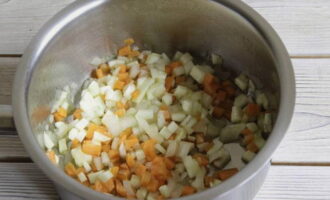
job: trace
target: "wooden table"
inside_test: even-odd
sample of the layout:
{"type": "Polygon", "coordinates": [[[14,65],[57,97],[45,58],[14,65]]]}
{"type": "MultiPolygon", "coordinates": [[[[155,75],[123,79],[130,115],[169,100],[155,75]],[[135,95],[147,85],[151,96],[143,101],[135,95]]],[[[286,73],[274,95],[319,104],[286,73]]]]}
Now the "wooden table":
{"type": "MultiPolygon", "coordinates": [[[[272,24],[284,41],[290,53],[295,70],[297,85],[297,100],[292,125],[285,139],[273,157],[272,164],[268,178],[256,198],[258,200],[282,200],[286,199],[301,200],[330,200],[330,194],[330,0],[245,0],[245,2],[255,9],[272,24]]],[[[16,67],[25,48],[31,39],[43,24],[57,12],[74,0],[0,0],[0,104],[9,106],[11,99],[11,86],[16,67]]],[[[0,129],[0,200],[19,199],[57,199],[58,197],[51,182],[31,161],[25,151],[14,129],[0,129]]]]}

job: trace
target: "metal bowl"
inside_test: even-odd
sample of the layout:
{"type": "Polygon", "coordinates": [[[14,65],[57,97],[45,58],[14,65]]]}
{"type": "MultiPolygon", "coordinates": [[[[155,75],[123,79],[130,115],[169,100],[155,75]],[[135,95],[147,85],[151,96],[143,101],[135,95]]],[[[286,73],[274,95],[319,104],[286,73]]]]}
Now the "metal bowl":
{"type": "Polygon", "coordinates": [[[94,56],[104,56],[115,52],[125,38],[133,37],[141,48],[171,54],[176,50],[187,51],[200,56],[210,53],[214,53],[222,55],[224,59],[224,67],[237,71],[242,71],[259,81],[259,85],[269,92],[275,95],[279,103],[278,110],[278,116],[272,132],[265,146],[255,159],[236,175],[218,186],[181,199],[211,199],[215,198],[223,200],[236,199],[253,199],[263,182],[270,164],[271,156],[283,138],[288,127],[293,113],[295,97],[295,84],[293,71],[289,56],[283,44],[278,36],[268,23],[252,9],[242,2],[237,0],[218,0],[214,1],[198,0],[81,0],[72,4],[58,14],[45,25],[29,45],[24,54],[16,75],[13,92],[13,101],[15,122],[21,139],[26,149],[34,161],[56,184],[63,199],[121,199],[119,198],[99,193],[88,188],[66,175],[63,171],[50,162],[36,140],[35,133],[49,114],[51,105],[55,97],[56,91],[72,83],[80,85],[89,76],[92,66],[88,64],[94,56]]]}

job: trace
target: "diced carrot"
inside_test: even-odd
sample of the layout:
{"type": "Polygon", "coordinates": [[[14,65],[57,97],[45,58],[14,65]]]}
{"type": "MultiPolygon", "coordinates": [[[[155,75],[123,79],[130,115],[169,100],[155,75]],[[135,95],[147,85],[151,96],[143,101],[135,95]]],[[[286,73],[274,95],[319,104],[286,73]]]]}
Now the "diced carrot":
{"type": "Polygon", "coordinates": [[[134,147],[138,146],[139,142],[138,138],[136,136],[132,135],[128,138],[128,139],[124,141],[124,143],[126,150],[130,151],[134,149],[134,147]]]}
{"type": "Polygon", "coordinates": [[[120,143],[123,142],[125,142],[128,137],[132,134],[132,128],[128,128],[126,129],[120,133],[119,140],[120,138],[120,143]]]}
{"type": "Polygon", "coordinates": [[[251,152],[254,152],[255,153],[259,151],[259,149],[257,145],[253,142],[253,141],[249,143],[246,148],[248,150],[251,152]]]}
{"type": "Polygon", "coordinates": [[[163,158],[159,156],[157,156],[152,160],[151,171],[152,176],[156,177],[158,181],[159,180],[163,180],[165,181],[170,176],[170,172],[167,168],[165,162],[163,158]]]}
{"type": "Polygon", "coordinates": [[[223,181],[231,177],[237,173],[238,171],[238,169],[236,168],[230,168],[232,169],[223,170],[217,173],[217,177],[222,181],[223,181]]]}
{"type": "Polygon", "coordinates": [[[224,91],[221,90],[217,91],[216,99],[220,102],[222,102],[226,99],[227,93],[224,91]]]}
{"type": "Polygon", "coordinates": [[[255,117],[259,115],[260,111],[260,106],[258,104],[254,104],[250,103],[252,104],[248,104],[246,108],[246,113],[248,116],[249,117],[255,117]]]}
{"type": "Polygon", "coordinates": [[[254,135],[252,134],[248,135],[245,135],[243,142],[245,145],[249,144],[254,141],[254,135]]]}
{"type": "Polygon", "coordinates": [[[208,94],[212,96],[214,96],[214,95],[218,89],[219,87],[219,83],[218,85],[217,80],[214,75],[213,75],[209,73],[207,73],[204,77],[203,83],[204,91],[208,94]]]}
{"type": "Polygon", "coordinates": [[[133,100],[137,98],[139,96],[140,92],[139,90],[135,90],[132,94],[132,98],[133,100]]]}
{"type": "Polygon", "coordinates": [[[207,156],[206,156],[202,154],[196,154],[193,156],[196,161],[197,161],[199,165],[203,166],[207,166],[209,163],[207,156]]]}
{"type": "Polygon", "coordinates": [[[117,178],[121,180],[128,180],[130,177],[130,170],[128,169],[122,169],[120,168],[117,175],[117,178]]]}
{"type": "Polygon", "coordinates": [[[96,69],[96,78],[98,78],[99,79],[104,77],[105,76],[102,69],[101,68],[97,68],[99,69],[96,69]]]}
{"type": "Polygon", "coordinates": [[[135,161],[134,157],[130,154],[129,154],[127,155],[126,156],[126,162],[129,168],[133,168],[135,165],[135,161]]]}
{"type": "Polygon", "coordinates": [[[204,86],[204,92],[210,95],[210,96],[214,96],[216,93],[216,92],[219,88],[219,84],[215,83],[211,83],[213,84],[205,85],[204,86]]]}
{"type": "Polygon", "coordinates": [[[156,142],[154,139],[150,139],[146,141],[142,144],[142,148],[144,152],[147,159],[148,160],[150,161],[154,159],[156,156],[155,146],[156,142]]]}
{"type": "Polygon", "coordinates": [[[196,193],[196,189],[194,187],[190,186],[184,186],[182,190],[182,196],[190,195],[196,193]]]}
{"type": "Polygon", "coordinates": [[[211,176],[207,176],[204,178],[204,182],[205,186],[210,187],[212,182],[216,179],[215,178],[211,176]]]}
{"type": "Polygon", "coordinates": [[[79,146],[80,145],[80,141],[78,139],[74,139],[73,141],[72,139],[71,148],[72,149],[73,149],[79,146]]]}
{"type": "Polygon", "coordinates": [[[197,132],[195,135],[196,140],[196,144],[199,144],[204,143],[205,140],[204,133],[200,132],[197,132]]]}
{"type": "Polygon", "coordinates": [[[177,156],[173,156],[168,158],[170,159],[174,162],[177,163],[178,162],[182,162],[182,161],[181,157],[177,156]]]}
{"type": "Polygon", "coordinates": [[[233,84],[230,80],[226,80],[222,82],[222,87],[224,88],[228,86],[232,86],[233,84]]]}
{"type": "Polygon", "coordinates": [[[207,73],[204,77],[203,83],[204,87],[206,85],[208,85],[214,82],[215,80],[215,76],[210,73],[207,73]]]}
{"type": "Polygon", "coordinates": [[[68,163],[67,163],[65,167],[65,171],[68,175],[73,177],[74,176],[76,175],[76,169],[74,165],[70,162],[68,163]]]}
{"type": "Polygon", "coordinates": [[[142,177],[143,174],[146,173],[147,169],[145,165],[144,167],[144,165],[140,163],[136,163],[134,171],[136,174],[137,175],[141,177],[142,177]]]}
{"type": "Polygon", "coordinates": [[[116,103],[116,108],[119,109],[126,109],[127,106],[125,106],[127,105],[119,101],[117,102],[116,103]]]}
{"type": "Polygon", "coordinates": [[[125,84],[125,82],[123,81],[117,80],[114,85],[114,89],[121,90],[124,88],[125,84]]]}
{"type": "Polygon", "coordinates": [[[126,65],[122,64],[123,65],[119,65],[120,71],[119,69],[119,73],[126,73],[128,69],[128,67],[126,65]]]}
{"type": "Polygon", "coordinates": [[[135,50],[131,51],[131,52],[129,56],[130,57],[135,57],[140,55],[140,52],[136,50],[135,50]]]}
{"type": "Polygon", "coordinates": [[[128,38],[124,40],[124,44],[127,45],[131,45],[135,43],[134,39],[132,38],[128,38]]]}
{"type": "Polygon", "coordinates": [[[167,76],[167,78],[165,80],[165,87],[168,93],[173,87],[175,82],[174,76],[167,76]]]}
{"type": "Polygon", "coordinates": [[[142,186],[148,186],[149,183],[152,177],[150,172],[144,172],[144,173],[140,175],[141,185],[142,186]]]}
{"type": "Polygon", "coordinates": [[[122,182],[120,180],[116,179],[115,182],[116,190],[117,194],[118,194],[122,197],[126,197],[127,195],[127,193],[124,187],[123,186],[122,182]]]}
{"type": "Polygon", "coordinates": [[[168,66],[165,66],[165,71],[167,75],[171,75],[173,70],[170,66],[166,65],[168,66]]]}
{"type": "Polygon", "coordinates": [[[65,109],[61,107],[61,108],[58,109],[54,114],[54,118],[55,122],[62,121],[67,117],[67,110],[65,110],[65,109]]]}
{"type": "Polygon", "coordinates": [[[225,101],[221,103],[221,107],[222,107],[227,110],[230,110],[230,112],[233,106],[233,101],[229,99],[226,99],[225,101]]]}
{"type": "Polygon", "coordinates": [[[111,193],[114,189],[115,188],[114,179],[112,178],[107,181],[105,182],[102,182],[103,188],[105,188],[107,191],[107,193],[111,193]]]}
{"type": "Polygon", "coordinates": [[[96,180],[95,185],[94,183],[94,188],[93,189],[99,192],[105,193],[106,192],[107,192],[106,188],[104,188],[100,180],[96,180]]]}
{"type": "Polygon", "coordinates": [[[120,159],[120,155],[118,150],[110,149],[108,153],[109,157],[111,161],[111,162],[115,163],[119,161],[120,159]]]}
{"type": "Polygon", "coordinates": [[[162,112],[164,113],[163,114],[166,121],[170,121],[171,120],[171,116],[169,111],[167,110],[162,112]]]}
{"type": "Polygon", "coordinates": [[[93,161],[90,165],[92,169],[93,172],[97,172],[98,171],[93,161]]]}
{"type": "Polygon", "coordinates": [[[119,171],[119,167],[117,166],[115,166],[110,169],[110,170],[114,177],[116,177],[117,176],[119,171]]]}
{"type": "Polygon", "coordinates": [[[104,63],[100,64],[98,68],[102,70],[103,74],[106,75],[110,73],[110,68],[108,64],[104,63]]]}
{"type": "Polygon", "coordinates": [[[102,146],[101,145],[93,144],[92,141],[88,140],[85,140],[83,143],[82,147],[82,151],[87,154],[94,156],[100,156],[102,148],[102,146]]]}
{"type": "Polygon", "coordinates": [[[206,147],[205,145],[205,150],[208,151],[212,148],[214,144],[211,142],[209,143],[207,143],[206,147]]]}
{"type": "Polygon", "coordinates": [[[174,133],[167,139],[170,140],[175,140],[175,139],[177,135],[178,134],[174,133]]]}
{"type": "Polygon", "coordinates": [[[166,168],[170,170],[174,168],[175,167],[175,163],[170,159],[167,157],[165,157],[164,160],[166,167],[166,168]]]}
{"type": "Polygon", "coordinates": [[[85,173],[85,169],[81,167],[80,167],[76,169],[76,175],[80,174],[81,173],[85,173]]]}
{"type": "Polygon", "coordinates": [[[246,128],[242,130],[241,133],[241,134],[245,136],[252,135],[253,133],[250,129],[246,128]]]}
{"type": "Polygon", "coordinates": [[[128,46],[125,46],[118,50],[118,55],[121,56],[129,56],[131,52],[131,46],[127,45],[128,46]]]}
{"type": "Polygon", "coordinates": [[[73,114],[73,118],[76,119],[81,119],[82,117],[82,109],[79,108],[75,110],[73,114]]]}
{"type": "Polygon", "coordinates": [[[186,79],[186,76],[177,76],[175,79],[176,84],[179,84],[185,81],[186,81],[187,77],[186,79]]]}
{"type": "Polygon", "coordinates": [[[97,125],[93,123],[91,123],[88,125],[86,137],[88,139],[92,139],[94,135],[94,132],[98,132],[110,137],[111,137],[111,134],[109,134],[107,128],[105,126],[97,125]]]}
{"type": "Polygon", "coordinates": [[[123,117],[125,114],[125,109],[119,109],[114,113],[119,117],[123,117]]]}
{"type": "Polygon", "coordinates": [[[169,75],[171,75],[172,74],[174,69],[178,67],[182,66],[182,62],[178,61],[174,61],[176,62],[173,62],[169,64],[165,67],[165,72],[169,75]]]}
{"type": "Polygon", "coordinates": [[[105,102],[106,100],[106,95],[104,94],[100,94],[101,99],[105,102]]]}
{"type": "Polygon", "coordinates": [[[111,148],[110,144],[103,144],[102,147],[102,152],[104,152],[108,153],[111,148]]]}
{"type": "Polygon", "coordinates": [[[118,75],[118,79],[121,81],[127,82],[126,81],[129,77],[129,75],[126,71],[125,73],[121,73],[118,75]]]}
{"type": "Polygon", "coordinates": [[[224,109],[220,107],[214,107],[213,113],[212,113],[214,117],[219,118],[221,118],[225,113],[225,109],[224,109]]]}
{"type": "Polygon", "coordinates": [[[235,88],[231,86],[228,86],[224,88],[227,93],[229,97],[234,97],[236,93],[236,89],[235,88]]]}
{"type": "Polygon", "coordinates": [[[230,107],[230,109],[226,109],[225,113],[224,114],[225,118],[230,121],[231,120],[231,116],[232,110],[230,107]]]}
{"type": "Polygon", "coordinates": [[[159,187],[159,182],[156,178],[152,177],[147,185],[145,186],[148,191],[151,192],[157,192],[159,187]]]}
{"type": "Polygon", "coordinates": [[[52,150],[49,151],[48,150],[46,154],[50,161],[54,164],[56,164],[56,160],[55,156],[56,156],[54,151],[52,150]]]}

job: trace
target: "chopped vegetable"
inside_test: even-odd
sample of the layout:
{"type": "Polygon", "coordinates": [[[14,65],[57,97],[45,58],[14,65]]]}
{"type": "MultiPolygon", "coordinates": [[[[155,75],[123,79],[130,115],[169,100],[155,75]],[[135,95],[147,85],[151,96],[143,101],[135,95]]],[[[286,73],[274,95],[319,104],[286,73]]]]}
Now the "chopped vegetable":
{"type": "Polygon", "coordinates": [[[253,81],[244,73],[235,78],[224,69],[214,72],[223,64],[223,59],[220,55],[212,54],[208,56],[209,60],[200,65],[195,64],[192,54],[177,51],[171,60],[167,55],[146,51],[139,51],[132,38],[124,40],[124,46],[118,49],[117,55],[100,58],[94,58],[91,64],[95,67],[90,77],[83,85],[77,106],[74,105],[74,100],[68,86],[59,94],[58,99],[53,106],[44,131],[36,136],[50,161],[57,165],[64,164],[64,171],[70,176],[85,185],[97,191],[130,199],[134,198],[147,200],[170,198],[177,198],[195,193],[220,184],[238,172],[238,168],[226,169],[230,166],[236,167],[235,158],[229,165],[233,151],[226,143],[239,143],[245,151],[240,158],[246,163],[250,162],[266,143],[266,138],[272,130],[276,114],[266,94],[257,88],[253,81]]]}

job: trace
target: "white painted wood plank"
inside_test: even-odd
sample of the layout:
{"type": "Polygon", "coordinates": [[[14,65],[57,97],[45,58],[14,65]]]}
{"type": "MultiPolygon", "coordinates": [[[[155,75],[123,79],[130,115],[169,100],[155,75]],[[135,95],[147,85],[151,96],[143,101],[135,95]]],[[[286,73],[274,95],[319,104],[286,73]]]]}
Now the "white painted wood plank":
{"type": "Polygon", "coordinates": [[[36,34],[42,25],[49,19],[63,8],[75,0],[28,0],[30,1],[22,0],[9,0],[5,1],[1,1],[0,4],[0,54],[22,54],[27,45],[30,41],[32,37],[36,34]]]}
{"type": "MultiPolygon", "coordinates": [[[[19,62],[20,58],[16,57],[0,57],[0,104],[11,104],[11,96],[12,90],[11,92],[12,87],[12,83],[14,79],[14,75],[16,70],[16,68],[19,62]]],[[[0,6],[1,8],[1,3],[0,6]]],[[[1,28],[0,31],[1,33],[1,28]]]]}
{"type": "Polygon", "coordinates": [[[16,135],[6,135],[0,134],[0,162],[3,161],[9,161],[22,159],[25,160],[29,157],[22,144],[18,136],[16,135]]]}
{"type": "MultiPolygon", "coordinates": [[[[330,8],[330,1],[326,0],[262,0],[243,0],[249,5],[255,9],[271,23],[283,39],[289,50],[292,55],[330,55],[330,12],[328,12],[330,8]]],[[[61,9],[75,0],[32,0],[28,1],[22,0],[11,0],[7,1],[0,1],[0,54],[22,54],[27,45],[31,39],[45,22],[61,9]]]]}
{"type": "Polygon", "coordinates": [[[322,167],[300,166],[272,166],[269,174],[261,190],[258,194],[255,200],[329,200],[330,194],[330,167],[322,167]]]}
{"type": "Polygon", "coordinates": [[[283,40],[291,55],[299,56],[306,55],[308,56],[313,55],[330,55],[330,1],[328,0],[255,0],[242,0],[259,12],[275,29],[283,40]]]}
{"type": "Polygon", "coordinates": [[[330,59],[294,59],[293,62],[296,76],[297,88],[297,94],[295,112],[290,129],[286,137],[273,157],[273,162],[307,163],[311,162],[318,163],[330,163],[330,137],[329,133],[330,127],[330,59]]]}
{"type": "MultiPolygon", "coordinates": [[[[274,155],[273,160],[274,163],[330,163],[330,137],[329,133],[330,127],[330,59],[293,59],[297,82],[297,103],[291,127],[284,141],[274,155]]],[[[4,91],[2,87],[8,88],[6,96],[10,96],[10,86],[6,86],[6,84],[12,81],[3,82],[0,78],[0,91],[4,91]]],[[[1,64],[0,65],[0,69],[6,69],[9,75],[14,73],[15,69],[15,65],[11,65],[12,68],[1,68],[1,64]]],[[[13,62],[8,60],[15,59],[17,64],[18,58],[5,58],[7,62],[13,62]]],[[[13,152],[14,149],[8,147],[7,152],[13,152]]],[[[6,101],[1,99],[4,97],[0,95],[0,103],[6,101]]],[[[3,58],[0,58],[0,64],[2,62],[3,58]]]]}
{"type": "MultiPolygon", "coordinates": [[[[272,166],[265,183],[255,199],[256,200],[329,200],[330,192],[330,167],[315,167],[293,166],[272,166]]],[[[7,200],[38,199],[48,200],[57,199],[57,196],[53,185],[33,163],[0,163],[0,200],[7,200]]]]}
{"type": "Polygon", "coordinates": [[[53,183],[32,163],[0,163],[0,200],[23,200],[27,199],[50,200],[54,200],[59,198],[54,188],[53,183]]]}

